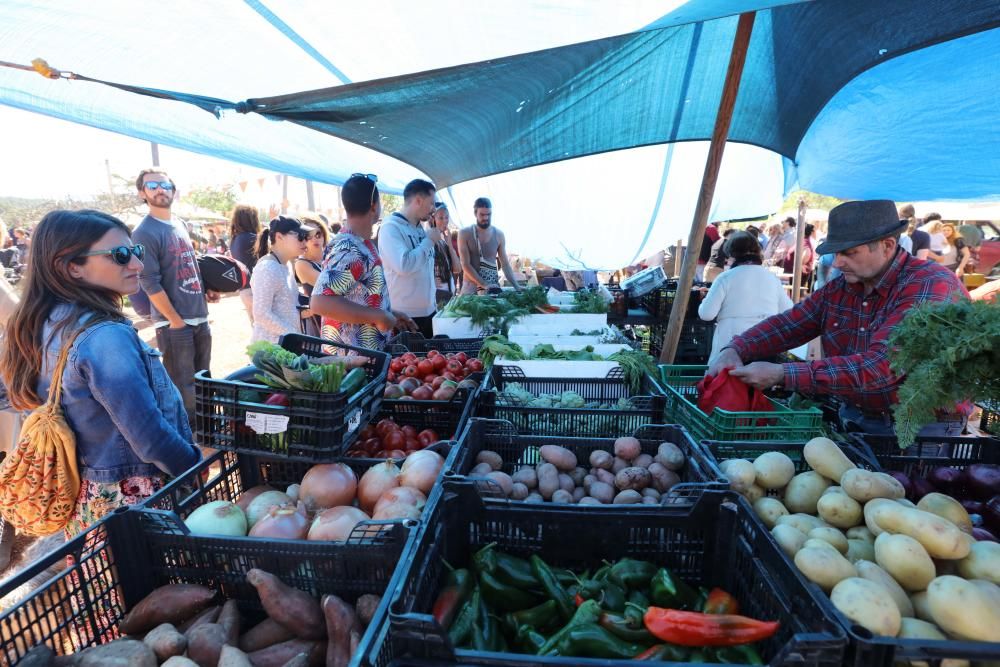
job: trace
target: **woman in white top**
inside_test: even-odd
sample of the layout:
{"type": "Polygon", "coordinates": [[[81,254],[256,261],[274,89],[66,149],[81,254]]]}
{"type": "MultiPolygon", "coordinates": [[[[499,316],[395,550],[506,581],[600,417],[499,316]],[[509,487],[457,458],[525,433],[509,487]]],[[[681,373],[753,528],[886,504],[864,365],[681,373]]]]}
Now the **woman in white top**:
{"type": "Polygon", "coordinates": [[[698,309],[698,316],[705,321],[717,320],[709,363],[711,364],[722,349],[737,335],[767,318],[790,308],[793,304],[777,276],[762,265],[763,260],[760,245],[753,236],[745,232],[735,232],[726,242],[725,252],[731,259],[731,267],[724,271],[713,283],[698,309]]]}
{"type": "Polygon", "coordinates": [[[276,343],[283,334],[300,332],[300,318],[312,316],[309,310],[298,310],[298,289],[295,276],[288,262],[306,252],[306,232],[295,218],[279,216],[270,221],[268,229],[259,233],[256,249],[258,260],[251,277],[254,320],[252,342],[263,340],[276,343]]]}

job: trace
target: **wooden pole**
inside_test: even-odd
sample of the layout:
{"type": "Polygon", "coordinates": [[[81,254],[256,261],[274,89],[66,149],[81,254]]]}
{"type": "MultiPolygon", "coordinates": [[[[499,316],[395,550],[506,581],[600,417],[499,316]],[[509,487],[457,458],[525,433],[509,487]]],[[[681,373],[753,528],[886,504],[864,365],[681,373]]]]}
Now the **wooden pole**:
{"type": "Polygon", "coordinates": [[[800,302],[801,289],[802,267],[803,260],[802,256],[804,244],[805,232],[804,234],[805,223],[806,203],[804,198],[799,198],[798,203],[796,233],[796,243],[793,267],[793,274],[791,282],[792,290],[791,298],[794,304],[800,302]]]}
{"type": "Polygon", "coordinates": [[[675,277],[680,275],[684,247],[683,244],[683,239],[678,239],[675,249],[674,258],[674,266],[670,277],[675,277]]]}
{"type": "Polygon", "coordinates": [[[316,211],[314,191],[313,182],[310,180],[306,180],[307,206],[310,211],[316,211]]]}
{"type": "Polygon", "coordinates": [[[662,347],[660,362],[669,364],[673,362],[679,342],[696,270],[699,252],[706,228],[727,138],[756,13],[749,12],[740,15],[716,120],[712,136],[701,187],[675,297],[662,347]]]}

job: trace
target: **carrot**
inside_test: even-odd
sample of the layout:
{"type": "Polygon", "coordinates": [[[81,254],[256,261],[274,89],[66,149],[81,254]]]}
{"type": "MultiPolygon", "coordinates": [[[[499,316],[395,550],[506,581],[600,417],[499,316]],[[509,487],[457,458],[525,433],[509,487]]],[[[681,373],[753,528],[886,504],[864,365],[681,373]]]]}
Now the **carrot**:
{"type": "Polygon", "coordinates": [[[246,632],[239,640],[239,648],[246,653],[251,653],[288,640],[293,638],[294,634],[271,618],[267,618],[246,632]]]}
{"type": "Polygon", "coordinates": [[[323,639],[326,635],[326,626],[323,613],[317,600],[307,593],[286,585],[273,575],[256,568],[249,570],[246,576],[247,581],[256,588],[263,607],[269,616],[301,639],[323,639]]]}
{"type": "Polygon", "coordinates": [[[178,624],[190,618],[210,604],[215,597],[215,591],[203,586],[192,584],[170,584],[154,590],[136,605],[127,615],[118,628],[122,634],[135,635],[142,634],[164,623],[178,624]]]}

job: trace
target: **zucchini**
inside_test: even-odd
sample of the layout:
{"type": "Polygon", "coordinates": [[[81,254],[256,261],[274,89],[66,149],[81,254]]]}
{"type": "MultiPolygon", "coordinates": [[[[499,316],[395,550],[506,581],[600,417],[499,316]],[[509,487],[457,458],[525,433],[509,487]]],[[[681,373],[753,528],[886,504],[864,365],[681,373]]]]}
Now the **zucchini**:
{"type": "Polygon", "coordinates": [[[364,369],[359,367],[352,370],[342,379],[340,386],[340,390],[351,396],[364,386],[367,379],[364,369]]]}

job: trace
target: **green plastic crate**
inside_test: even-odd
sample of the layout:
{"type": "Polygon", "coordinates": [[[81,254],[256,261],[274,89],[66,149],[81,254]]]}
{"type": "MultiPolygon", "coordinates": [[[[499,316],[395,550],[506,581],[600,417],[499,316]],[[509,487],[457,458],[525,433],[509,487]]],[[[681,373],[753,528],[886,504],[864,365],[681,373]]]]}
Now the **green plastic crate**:
{"type": "Polygon", "coordinates": [[[818,409],[792,410],[779,402],[769,399],[775,409],[769,413],[727,411],[716,408],[709,416],[697,407],[697,392],[696,385],[703,377],[707,369],[705,365],[659,365],[661,383],[666,393],[665,423],[684,425],[696,440],[710,440],[730,442],[741,441],[804,441],[823,434],[822,412],[818,409]]]}

